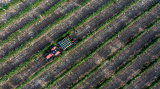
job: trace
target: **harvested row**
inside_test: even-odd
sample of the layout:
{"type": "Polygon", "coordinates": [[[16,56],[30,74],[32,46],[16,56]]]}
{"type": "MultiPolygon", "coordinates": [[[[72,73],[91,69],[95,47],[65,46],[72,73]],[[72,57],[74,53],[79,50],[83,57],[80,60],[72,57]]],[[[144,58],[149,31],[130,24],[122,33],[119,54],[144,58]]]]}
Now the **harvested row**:
{"type": "MultiPolygon", "coordinates": [[[[104,59],[102,55],[97,57],[97,58],[99,59],[96,59],[97,62],[94,61],[96,60],[92,60],[94,59],[92,58],[96,58],[95,55],[99,55],[100,54],[103,52],[103,56],[104,54],[104,52],[103,51],[99,51],[98,52],[94,54],[94,57],[93,55],[90,59],[90,61],[86,61],[82,63],[83,64],[75,68],[72,72],[68,73],[69,74],[64,77],[60,79],[62,80],[58,81],[54,86],[53,84],[53,88],[59,88],[71,86],[69,85],[74,83],[73,82],[77,80],[77,77],[79,80],[81,75],[81,78],[83,74],[86,74],[87,76],[88,71],[93,68],[94,68],[96,64],[94,64],[99,62],[98,61],[102,60],[104,59]],[[93,64],[92,64],[93,61],[95,62],[93,64]]],[[[121,18],[115,21],[115,22],[120,21],[117,23],[121,24],[120,23],[122,24],[120,25],[125,24],[125,22],[120,22],[121,20],[120,19],[122,18],[123,20],[123,16],[127,16],[124,14],[118,17],[121,17],[121,18]]],[[[131,18],[127,18],[129,19],[125,21],[130,21],[131,18]]],[[[131,12],[135,13],[132,11],[131,11],[131,12]]],[[[115,29],[115,27],[112,28],[115,29]]],[[[108,47],[107,45],[106,49],[108,47]]],[[[133,17],[135,17],[134,15],[133,17]]],[[[114,24],[116,23],[112,23],[114,24]]],[[[110,26],[112,26],[111,24],[110,26]]],[[[102,49],[104,49],[103,47],[102,49]]]]}
{"type": "Polygon", "coordinates": [[[83,0],[75,0],[75,2],[68,2],[64,3],[61,7],[57,8],[56,10],[51,13],[52,14],[46,17],[46,18],[39,21],[35,23],[31,26],[24,30],[20,32],[15,36],[14,37],[10,37],[11,39],[4,43],[2,44],[4,45],[0,46],[1,47],[1,51],[5,51],[5,53],[1,53],[0,56],[1,58],[5,56],[8,53],[14,49],[18,47],[22,44],[26,42],[28,40],[33,37],[37,34],[43,30],[52,23],[55,22],[59,18],[63,16],[71,10],[79,6],[76,4],[79,4],[83,2],[83,0]]]}
{"type": "MultiPolygon", "coordinates": [[[[160,34],[160,31],[156,31],[155,28],[156,30],[155,25],[154,27],[149,30],[149,31],[142,35],[141,36],[140,38],[139,38],[132,44],[123,51],[117,56],[116,57],[114,61],[120,61],[118,62],[112,62],[115,63],[111,65],[111,64],[109,65],[110,69],[108,70],[113,70],[119,67],[120,68],[125,65],[125,63],[129,62],[127,61],[132,61],[131,58],[135,55],[136,55],[141,51],[145,51],[141,48],[146,48],[147,44],[146,46],[147,43],[152,43],[151,39],[152,40],[156,38],[157,37],[155,36],[160,34]]],[[[119,87],[124,85],[125,82],[116,82],[115,80],[119,79],[119,74],[121,74],[122,73],[120,70],[120,73],[118,71],[118,74],[114,76],[108,84],[107,82],[108,87],[111,88],[119,88],[119,87]],[[117,77],[118,75],[118,79],[117,77]],[[113,85],[115,86],[112,86],[113,85]]]]}
{"type": "Polygon", "coordinates": [[[148,86],[157,79],[160,73],[160,61],[158,61],[153,67],[149,69],[144,73],[133,81],[131,85],[127,86],[126,89],[127,89],[140,88],[138,89],[146,88],[148,86]]]}
{"type": "Polygon", "coordinates": [[[101,6],[107,2],[107,0],[102,0],[98,2],[96,1],[92,1],[88,4],[83,7],[79,10],[78,10],[70,16],[71,17],[65,20],[65,21],[60,24],[58,24],[52,28],[54,28],[55,29],[51,29],[46,32],[41,36],[33,41],[31,42],[33,43],[28,44],[28,46],[22,50],[21,51],[21,52],[12,58],[11,57],[12,61],[10,59],[7,63],[6,61],[5,64],[10,64],[5,66],[2,65],[1,65],[1,68],[4,69],[3,71],[2,69],[1,77],[2,76],[8,72],[13,69],[17,66],[23,62],[27,59],[33,54],[39,50],[40,50],[50,43],[50,41],[54,41],[56,39],[61,35],[66,32],[79,22],[87,17],[87,15],[89,15],[96,10],[101,6]],[[79,11],[79,13],[75,13],[77,12],[79,11]],[[82,13],[83,11],[83,15],[82,13]],[[3,66],[3,68],[2,68],[2,67],[3,66]]]}
{"type": "MultiPolygon", "coordinates": [[[[83,49],[81,48],[77,48],[76,52],[77,51],[78,53],[79,49],[83,49]]],[[[83,54],[77,54],[76,53],[76,57],[78,55],[78,56],[83,54]]],[[[73,53],[69,53],[72,57],[74,55],[71,55],[73,53]]],[[[81,52],[88,52],[86,51],[87,49],[84,51],[81,52]]],[[[49,74],[54,74],[52,73],[46,73],[49,74]]],[[[62,67],[58,67],[58,68],[62,68],[63,66],[62,67]]],[[[92,43],[94,42],[89,42],[92,43]]],[[[84,47],[86,46],[81,46],[84,47]]],[[[72,60],[74,59],[69,59],[72,60]]],[[[53,68],[52,66],[51,68],[53,68]]],[[[67,68],[66,66],[65,68],[67,68]]],[[[89,46],[90,48],[90,45],[89,46]]],[[[66,57],[65,56],[65,58],[66,58],[66,57]]],[[[56,64],[57,64],[57,63],[56,62],[56,64]]],[[[67,63],[67,65],[68,65],[68,64],[67,63]]],[[[43,76],[42,75],[42,77],[43,77],[43,76]]],[[[49,79],[50,79],[50,78],[49,77],[49,79]]],[[[38,81],[38,80],[37,79],[37,81],[38,81]]],[[[41,80],[40,79],[40,81],[41,81],[41,80]]],[[[36,82],[36,81],[35,80],[35,82],[36,82]]]]}
{"type": "Polygon", "coordinates": [[[5,10],[5,13],[1,15],[0,20],[0,25],[1,25],[5,22],[10,18],[13,16],[17,15],[21,10],[25,9],[28,5],[32,4],[36,1],[38,0],[25,0],[22,2],[17,3],[17,5],[16,6],[12,8],[7,10],[6,12],[5,10]]]}
{"type": "MultiPolygon", "coordinates": [[[[131,31],[131,33],[129,33],[129,34],[133,33],[131,34],[136,34],[136,33],[144,31],[146,29],[142,29],[145,28],[147,25],[152,24],[150,23],[156,19],[160,17],[157,16],[158,13],[154,15],[152,15],[152,13],[153,12],[156,13],[157,11],[154,12],[153,10],[152,12],[149,13],[148,13],[142,18],[132,24],[133,25],[129,27],[128,30],[129,31],[131,31]],[[144,24],[140,26],[141,23],[142,23],[144,24]],[[154,18],[151,17],[153,16],[154,18]],[[152,21],[150,22],[148,21],[152,21]],[[140,27],[141,29],[139,29],[140,27]]],[[[77,86],[76,86],[77,88],[82,87],[86,87],[95,86],[101,81],[105,79],[105,77],[106,73],[104,72],[100,72],[103,70],[99,70],[99,71],[92,75],[87,79],[77,86]],[[94,81],[95,80],[97,81],[94,81]]],[[[127,40],[128,37],[125,35],[129,35],[127,34],[123,35],[125,34],[122,35],[116,38],[122,37],[123,39],[121,43],[126,41],[123,40],[127,40]]],[[[108,54],[108,56],[110,52],[106,52],[109,51],[108,49],[106,50],[102,53],[104,54],[108,54]]],[[[114,46],[117,47],[120,45],[120,41],[117,45],[114,46]]],[[[108,65],[109,63],[111,64],[113,63],[110,63],[109,61],[108,65]]],[[[159,7],[155,8],[158,9],[158,8],[159,7]]],[[[114,42],[114,41],[115,40],[111,41],[114,42]]],[[[107,47],[109,48],[111,46],[107,47]]],[[[99,59],[98,57],[97,61],[99,59]]],[[[117,42],[116,40],[115,43],[117,42]]],[[[101,51],[97,52],[98,53],[101,51]]],[[[101,50],[103,50],[102,48],[101,50]]],[[[119,62],[118,60],[117,62],[119,62]]],[[[103,67],[102,65],[101,67],[103,67]]],[[[106,66],[105,68],[107,68],[106,66]]],[[[126,30],[127,32],[127,29],[126,30]]]]}
{"type": "Polygon", "coordinates": [[[21,15],[18,19],[17,17],[15,21],[14,19],[14,23],[12,19],[12,21],[9,25],[7,22],[6,26],[2,26],[6,28],[2,28],[2,30],[0,30],[0,41],[4,40],[5,39],[10,35],[16,31],[20,29],[33,20],[38,17],[45,11],[50,9],[53,5],[57,4],[60,0],[45,0],[41,2],[36,8],[31,10],[28,12],[24,14],[25,13],[21,13],[24,15],[21,15]]]}
{"type": "MultiPolygon", "coordinates": [[[[10,82],[14,85],[17,85],[29,76],[35,72],[35,70],[37,70],[41,68],[42,66],[46,64],[46,62],[43,58],[43,55],[42,57],[40,56],[41,57],[37,59],[39,59],[37,64],[37,61],[34,61],[30,63],[28,67],[22,70],[21,71],[21,72],[14,76],[13,75],[13,79],[12,77],[10,82]],[[22,76],[20,80],[18,77],[23,74],[24,74],[26,75],[23,75],[23,79],[22,76]]],[[[106,13],[107,14],[106,12],[108,12],[104,10],[101,12],[104,12],[99,15],[106,13]]],[[[92,23],[87,23],[87,22],[85,23],[89,25],[92,23]]],[[[90,29],[90,32],[94,31],[92,30],[94,29],[90,29]]],[[[97,17],[94,18],[90,20],[93,20],[97,17]]],[[[88,33],[84,34],[82,35],[88,35],[86,34],[88,33]]],[[[99,13],[99,10],[98,11],[99,13]]],[[[104,19],[105,21],[105,18],[104,19]]]]}

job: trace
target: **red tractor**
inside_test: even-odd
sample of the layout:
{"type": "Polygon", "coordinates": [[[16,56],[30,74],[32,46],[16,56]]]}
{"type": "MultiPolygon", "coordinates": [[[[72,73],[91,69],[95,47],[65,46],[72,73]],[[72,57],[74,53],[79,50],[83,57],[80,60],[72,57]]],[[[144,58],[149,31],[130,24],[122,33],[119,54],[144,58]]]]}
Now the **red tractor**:
{"type": "Polygon", "coordinates": [[[46,60],[50,61],[53,57],[58,56],[60,53],[61,52],[57,50],[57,47],[53,47],[51,50],[51,53],[47,54],[46,56],[46,60]]]}

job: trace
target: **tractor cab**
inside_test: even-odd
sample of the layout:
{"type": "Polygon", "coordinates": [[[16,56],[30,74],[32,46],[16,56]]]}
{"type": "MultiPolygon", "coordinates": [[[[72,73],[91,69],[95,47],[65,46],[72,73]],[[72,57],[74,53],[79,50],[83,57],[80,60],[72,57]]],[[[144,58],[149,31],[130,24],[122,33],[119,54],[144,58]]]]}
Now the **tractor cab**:
{"type": "Polygon", "coordinates": [[[52,48],[50,53],[46,55],[46,60],[50,61],[52,58],[60,54],[60,51],[56,50],[57,48],[58,47],[54,47],[52,48]]]}

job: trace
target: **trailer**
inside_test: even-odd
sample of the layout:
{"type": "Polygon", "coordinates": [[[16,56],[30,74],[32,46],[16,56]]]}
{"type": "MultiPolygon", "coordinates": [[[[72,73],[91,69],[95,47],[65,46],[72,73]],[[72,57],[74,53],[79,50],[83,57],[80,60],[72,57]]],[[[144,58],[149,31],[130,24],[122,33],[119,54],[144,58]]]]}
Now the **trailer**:
{"type": "Polygon", "coordinates": [[[63,50],[67,49],[69,47],[77,42],[78,41],[74,38],[72,37],[74,36],[69,36],[65,38],[61,41],[59,42],[58,43],[63,50]]]}

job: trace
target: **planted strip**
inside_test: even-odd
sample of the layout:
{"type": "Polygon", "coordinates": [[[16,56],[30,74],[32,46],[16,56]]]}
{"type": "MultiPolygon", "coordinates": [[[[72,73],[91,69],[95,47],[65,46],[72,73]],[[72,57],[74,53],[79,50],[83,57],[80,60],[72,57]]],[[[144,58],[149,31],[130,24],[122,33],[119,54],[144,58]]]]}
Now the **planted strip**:
{"type": "MultiPolygon", "coordinates": [[[[56,64],[57,64],[57,63],[56,62],[56,64]]],[[[51,72],[51,74],[52,74],[52,73],[51,72]]]]}

